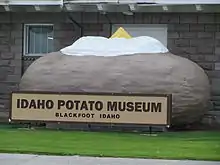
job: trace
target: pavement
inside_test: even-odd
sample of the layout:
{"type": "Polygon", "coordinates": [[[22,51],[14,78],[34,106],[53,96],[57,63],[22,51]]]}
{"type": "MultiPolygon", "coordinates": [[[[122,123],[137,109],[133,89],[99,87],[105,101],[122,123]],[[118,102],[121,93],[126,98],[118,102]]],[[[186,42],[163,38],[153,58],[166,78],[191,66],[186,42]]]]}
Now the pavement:
{"type": "Polygon", "coordinates": [[[168,160],[148,159],[140,159],[120,158],[103,158],[91,157],[71,156],[47,156],[37,155],[17,154],[0,154],[0,165],[124,165],[122,164],[129,165],[148,165],[146,164],[153,165],[220,165],[220,162],[202,161],[198,161],[178,160],[168,160]]]}

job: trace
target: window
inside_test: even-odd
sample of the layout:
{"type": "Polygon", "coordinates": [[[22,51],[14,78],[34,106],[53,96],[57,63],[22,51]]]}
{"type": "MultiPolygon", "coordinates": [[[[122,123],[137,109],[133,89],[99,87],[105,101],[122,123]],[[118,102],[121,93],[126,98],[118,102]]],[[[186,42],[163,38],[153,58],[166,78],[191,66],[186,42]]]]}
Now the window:
{"type": "Polygon", "coordinates": [[[132,37],[145,36],[149,36],[154,38],[158,40],[166,47],[167,45],[167,27],[166,25],[148,24],[114,24],[112,28],[112,33],[114,33],[119,27],[123,27],[132,37]]]}
{"type": "Polygon", "coordinates": [[[26,24],[24,27],[24,55],[33,55],[37,54],[48,53],[53,51],[53,25],[49,24],[26,24]]]}

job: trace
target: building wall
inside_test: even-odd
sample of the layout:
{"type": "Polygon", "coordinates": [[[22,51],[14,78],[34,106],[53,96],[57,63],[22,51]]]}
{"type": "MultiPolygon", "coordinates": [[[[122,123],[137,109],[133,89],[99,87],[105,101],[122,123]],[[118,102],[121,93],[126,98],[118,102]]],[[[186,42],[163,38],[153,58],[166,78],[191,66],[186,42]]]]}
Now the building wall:
{"type": "Polygon", "coordinates": [[[16,44],[18,39],[19,39],[23,36],[20,32],[21,27],[19,24],[13,23],[15,24],[3,23],[5,24],[0,24],[0,119],[8,116],[8,114],[6,111],[9,107],[9,101],[10,97],[9,93],[17,88],[17,83],[19,82],[21,75],[21,66],[22,68],[21,61],[21,48],[16,44]]]}
{"type": "MultiPolygon", "coordinates": [[[[118,13],[114,13],[108,14],[108,19],[106,16],[96,13],[74,13],[71,17],[83,27],[83,35],[99,35],[109,37],[111,33],[111,24],[168,24],[168,48],[173,53],[180,56],[186,57],[198,63],[207,73],[210,79],[210,83],[212,84],[212,99],[214,107],[214,110],[220,110],[220,91],[218,85],[220,81],[220,71],[215,69],[215,64],[220,62],[220,14],[197,14],[193,13],[189,14],[181,14],[177,13],[167,14],[162,13],[142,14],[140,13],[133,16],[128,16],[118,13]]],[[[22,73],[37,57],[22,57],[23,39],[23,23],[54,23],[54,41],[55,51],[73,43],[73,41],[80,37],[80,28],[72,23],[67,13],[10,13],[12,14],[2,13],[0,15],[0,117],[7,117],[8,115],[10,92],[17,89],[17,85],[21,77],[22,73]]]]}

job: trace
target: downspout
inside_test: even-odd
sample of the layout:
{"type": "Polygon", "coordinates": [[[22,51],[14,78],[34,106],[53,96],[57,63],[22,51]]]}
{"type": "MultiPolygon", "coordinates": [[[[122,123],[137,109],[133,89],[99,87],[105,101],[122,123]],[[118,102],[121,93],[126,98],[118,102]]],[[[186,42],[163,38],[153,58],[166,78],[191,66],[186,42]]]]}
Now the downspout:
{"type": "Polygon", "coordinates": [[[80,27],[80,37],[84,36],[83,35],[84,30],[82,25],[72,18],[74,17],[70,16],[72,15],[68,13],[70,12],[67,12],[64,10],[65,4],[62,0],[62,11],[61,9],[62,13],[66,13],[65,14],[67,13],[68,20],[69,18],[71,20],[73,25],[75,26],[76,25],[79,29],[80,27]]]}
{"type": "Polygon", "coordinates": [[[80,37],[83,37],[84,33],[84,29],[82,25],[75,20],[73,18],[71,15],[72,14],[67,13],[69,19],[72,21],[73,25],[75,25],[80,28],[80,37]]]}
{"type": "Polygon", "coordinates": [[[105,14],[105,16],[109,24],[110,28],[110,31],[109,38],[112,34],[112,27],[113,23],[112,23],[110,18],[109,18],[108,14],[105,14]]]}
{"type": "MultiPolygon", "coordinates": [[[[113,23],[112,23],[110,18],[109,17],[107,13],[106,12],[105,16],[109,24],[110,28],[110,33],[109,37],[111,37],[112,33],[112,27],[113,23]]],[[[118,1],[115,3],[120,4],[120,0],[116,0],[118,1]]]]}

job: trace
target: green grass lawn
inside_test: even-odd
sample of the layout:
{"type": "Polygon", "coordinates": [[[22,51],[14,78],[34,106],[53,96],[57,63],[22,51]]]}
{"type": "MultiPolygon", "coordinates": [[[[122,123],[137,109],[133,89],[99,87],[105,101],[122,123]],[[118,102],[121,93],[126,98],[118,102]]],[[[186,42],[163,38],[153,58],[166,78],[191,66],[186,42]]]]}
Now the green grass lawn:
{"type": "Polygon", "coordinates": [[[64,155],[72,155],[101,156],[122,157],[155,158],[176,159],[209,160],[220,160],[220,132],[187,132],[165,133],[161,133],[156,136],[149,136],[137,134],[121,133],[101,133],[91,132],[61,131],[37,130],[29,130],[7,129],[0,129],[0,152],[9,153],[30,153],[41,154],[64,155]]]}

